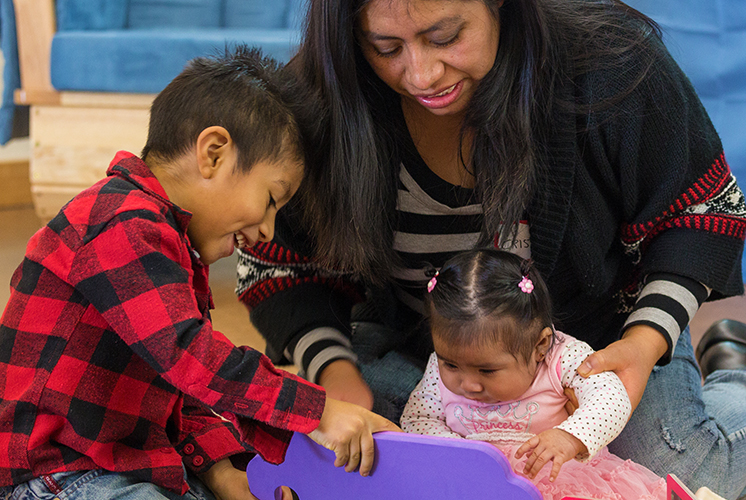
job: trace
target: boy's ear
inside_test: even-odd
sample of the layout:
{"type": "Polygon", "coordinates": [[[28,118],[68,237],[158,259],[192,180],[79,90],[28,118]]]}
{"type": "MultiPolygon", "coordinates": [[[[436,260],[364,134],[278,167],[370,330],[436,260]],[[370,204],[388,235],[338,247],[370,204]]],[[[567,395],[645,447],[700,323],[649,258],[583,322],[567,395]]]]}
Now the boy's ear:
{"type": "MultiPolygon", "coordinates": [[[[195,144],[198,169],[202,177],[206,179],[214,176],[220,166],[225,164],[233,144],[230,134],[224,127],[218,126],[212,126],[203,130],[199,135],[195,144]]],[[[234,168],[231,163],[230,168],[234,168]]]]}

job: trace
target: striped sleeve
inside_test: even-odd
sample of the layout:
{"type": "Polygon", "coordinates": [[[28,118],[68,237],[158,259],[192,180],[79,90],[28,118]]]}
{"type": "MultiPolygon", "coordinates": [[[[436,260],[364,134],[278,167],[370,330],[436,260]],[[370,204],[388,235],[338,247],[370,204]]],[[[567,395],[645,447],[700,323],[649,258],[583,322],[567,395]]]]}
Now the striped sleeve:
{"type": "Polygon", "coordinates": [[[349,338],[336,329],[329,327],[321,327],[312,330],[301,336],[297,341],[290,344],[285,351],[285,356],[300,368],[298,375],[312,382],[317,383],[319,374],[332,362],[341,359],[347,359],[353,363],[357,363],[357,357],[354,353],[349,338]]]}
{"type": "Polygon", "coordinates": [[[659,360],[659,364],[666,364],[670,361],[673,350],[681,333],[688,325],[703,302],[707,299],[711,290],[704,285],[692,279],[670,273],[653,273],[647,277],[645,285],[640,294],[635,305],[624,326],[624,330],[636,325],[646,325],[654,328],[662,334],[668,343],[667,353],[659,360]]]}

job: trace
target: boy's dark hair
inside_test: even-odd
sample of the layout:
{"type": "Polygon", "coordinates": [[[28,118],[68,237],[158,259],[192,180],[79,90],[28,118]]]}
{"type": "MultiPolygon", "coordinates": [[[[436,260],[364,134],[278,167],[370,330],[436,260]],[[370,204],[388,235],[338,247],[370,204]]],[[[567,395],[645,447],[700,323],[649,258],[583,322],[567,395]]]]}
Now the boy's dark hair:
{"type": "Polygon", "coordinates": [[[517,359],[529,360],[544,328],[552,328],[551,300],[545,283],[531,262],[511,253],[491,248],[467,251],[459,254],[446,261],[436,278],[436,284],[425,300],[426,308],[430,315],[430,326],[445,343],[457,345],[482,345],[493,342],[501,342],[507,351],[517,359]],[[526,276],[532,281],[533,289],[530,293],[524,292],[518,285],[526,276]]]}
{"type": "Polygon", "coordinates": [[[297,117],[302,115],[300,93],[300,88],[289,72],[281,71],[276,61],[263,55],[259,49],[238,45],[232,50],[226,46],[224,53],[209,57],[194,58],[184,69],[155,99],[151,107],[148,138],[141,154],[143,160],[149,157],[158,162],[172,161],[184,154],[194,145],[200,133],[209,126],[223,126],[229,133],[236,146],[238,169],[247,173],[255,163],[265,160],[275,161],[287,156],[304,159],[304,149],[297,117]]]}

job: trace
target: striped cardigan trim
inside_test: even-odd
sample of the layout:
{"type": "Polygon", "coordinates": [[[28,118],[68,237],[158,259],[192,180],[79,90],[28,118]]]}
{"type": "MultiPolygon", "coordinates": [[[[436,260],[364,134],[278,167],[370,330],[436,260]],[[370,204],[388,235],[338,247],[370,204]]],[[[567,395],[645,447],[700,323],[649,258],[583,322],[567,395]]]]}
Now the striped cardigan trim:
{"type": "Polygon", "coordinates": [[[645,241],[670,228],[684,228],[706,231],[742,240],[746,237],[746,205],[743,194],[737,184],[722,153],[705,174],[675,200],[669,208],[653,220],[638,224],[629,224],[622,227],[621,238],[629,253],[638,251],[645,241]]]}
{"type": "Polygon", "coordinates": [[[350,297],[355,301],[361,301],[361,295],[356,287],[348,280],[344,274],[319,268],[312,260],[273,242],[259,243],[251,249],[238,251],[237,278],[236,294],[241,302],[251,309],[263,301],[275,294],[302,284],[315,283],[339,290],[350,297]]]}

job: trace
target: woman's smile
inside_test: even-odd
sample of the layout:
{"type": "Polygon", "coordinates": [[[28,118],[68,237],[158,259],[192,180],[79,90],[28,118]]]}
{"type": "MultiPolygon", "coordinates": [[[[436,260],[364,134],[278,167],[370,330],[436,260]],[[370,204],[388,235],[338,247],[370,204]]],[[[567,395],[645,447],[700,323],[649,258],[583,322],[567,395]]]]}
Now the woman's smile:
{"type": "Polygon", "coordinates": [[[461,96],[464,87],[463,80],[450,87],[440,93],[428,96],[415,96],[415,99],[422,105],[427,108],[434,109],[444,108],[451,105],[454,102],[461,96]]]}

